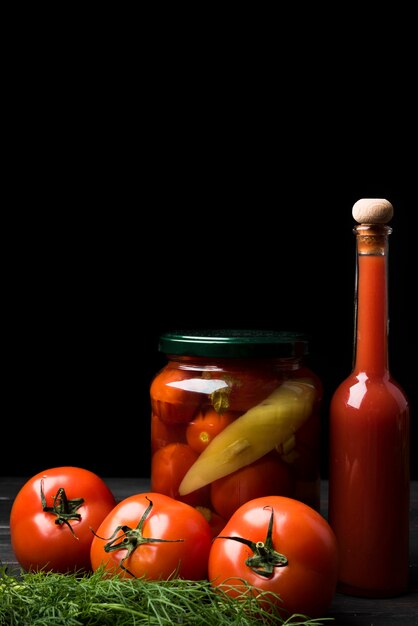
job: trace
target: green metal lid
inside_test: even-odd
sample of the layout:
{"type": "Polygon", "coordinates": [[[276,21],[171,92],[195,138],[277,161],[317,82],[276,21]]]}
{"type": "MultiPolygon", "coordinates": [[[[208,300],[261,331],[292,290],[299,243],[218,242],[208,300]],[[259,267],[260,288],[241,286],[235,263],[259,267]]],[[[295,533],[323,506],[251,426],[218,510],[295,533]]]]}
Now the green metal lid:
{"type": "Polygon", "coordinates": [[[180,330],[163,333],[159,339],[159,351],[168,355],[175,355],[209,357],[259,358],[268,357],[298,357],[308,354],[308,339],[303,333],[290,331],[222,329],[223,330],[180,330]]]}

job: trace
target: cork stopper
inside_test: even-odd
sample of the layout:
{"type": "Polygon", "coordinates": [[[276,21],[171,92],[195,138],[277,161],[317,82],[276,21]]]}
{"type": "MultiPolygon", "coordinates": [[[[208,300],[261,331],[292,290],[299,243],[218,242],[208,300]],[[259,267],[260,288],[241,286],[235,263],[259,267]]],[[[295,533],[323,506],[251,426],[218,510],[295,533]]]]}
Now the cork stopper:
{"type": "Polygon", "coordinates": [[[377,198],[362,198],[353,205],[352,212],[353,217],[358,223],[365,224],[384,224],[390,221],[393,216],[393,207],[389,200],[377,198]]]}

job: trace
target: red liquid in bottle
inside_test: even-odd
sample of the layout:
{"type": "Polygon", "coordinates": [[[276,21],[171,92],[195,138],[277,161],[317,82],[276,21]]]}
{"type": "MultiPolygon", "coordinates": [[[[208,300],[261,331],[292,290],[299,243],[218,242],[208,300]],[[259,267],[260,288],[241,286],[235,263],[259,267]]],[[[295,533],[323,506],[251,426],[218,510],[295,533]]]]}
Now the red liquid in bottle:
{"type": "Polygon", "coordinates": [[[339,582],[338,590],[347,594],[371,597],[383,597],[399,595],[408,589],[409,527],[409,404],[404,392],[391,376],[388,365],[387,238],[391,231],[391,227],[380,225],[357,225],[357,317],[355,345],[355,364],[351,375],[337,388],[331,401],[330,418],[329,519],[337,537],[340,555],[339,582]]]}

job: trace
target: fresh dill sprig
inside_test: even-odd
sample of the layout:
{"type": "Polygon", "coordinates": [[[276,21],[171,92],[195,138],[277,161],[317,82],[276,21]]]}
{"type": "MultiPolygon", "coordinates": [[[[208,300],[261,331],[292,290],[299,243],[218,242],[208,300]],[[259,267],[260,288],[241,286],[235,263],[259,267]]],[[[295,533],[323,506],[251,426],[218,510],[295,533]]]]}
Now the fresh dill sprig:
{"type": "Polygon", "coordinates": [[[177,624],[184,626],[252,626],[258,624],[288,626],[318,626],[334,618],[310,619],[302,615],[294,615],[285,620],[267,596],[263,596],[263,608],[248,592],[243,598],[233,599],[218,590],[213,589],[208,581],[191,581],[178,578],[162,581],[125,578],[117,575],[110,577],[100,570],[90,574],[62,574],[50,572],[23,572],[18,576],[10,576],[4,568],[0,570],[0,626],[106,626],[171,626],[177,624]]]}

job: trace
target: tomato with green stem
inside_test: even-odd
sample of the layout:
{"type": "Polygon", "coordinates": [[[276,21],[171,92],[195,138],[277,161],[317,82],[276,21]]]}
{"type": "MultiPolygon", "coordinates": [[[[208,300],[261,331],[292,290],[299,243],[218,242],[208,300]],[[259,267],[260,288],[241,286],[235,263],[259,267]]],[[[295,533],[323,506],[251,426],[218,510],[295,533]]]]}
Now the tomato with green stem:
{"type": "Polygon", "coordinates": [[[91,562],[94,572],[101,566],[110,573],[117,573],[125,577],[144,577],[151,580],[163,580],[175,576],[192,580],[207,579],[207,566],[212,538],[210,526],[202,514],[197,510],[189,505],[159,493],[150,492],[132,495],[121,501],[105,518],[95,534],[91,547],[91,562]]]}
{"type": "Polygon", "coordinates": [[[90,549],[93,538],[91,529],[96,530],[105,517],[116,505],[116,501],[108,486],[99,476],[87,469],[69,466],[62,466],[48,469],[33,476],[21,487],[13,502],[10,517],[10,531],[12,548],[18,562],[24,570],[43,569],[62,573],[78,570],[91,570],[90,549]]]}
{"type": "Polygon", "coordinates": [[[269,496],[254,499],[244,504],[234,513],[220,535],[215,539],[209,556],[208,575],[212,586],[223,590],[230,595],[238,597],[247,590],[245,582],[260,591],[273,594],[270,599],[285,614],[303,614],[312,618],[323,616],[332,603],[337,583],[338,549],[334,533],[327,521],[315,510],[302,502],[282,496],[269,496]]]}

